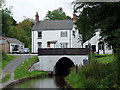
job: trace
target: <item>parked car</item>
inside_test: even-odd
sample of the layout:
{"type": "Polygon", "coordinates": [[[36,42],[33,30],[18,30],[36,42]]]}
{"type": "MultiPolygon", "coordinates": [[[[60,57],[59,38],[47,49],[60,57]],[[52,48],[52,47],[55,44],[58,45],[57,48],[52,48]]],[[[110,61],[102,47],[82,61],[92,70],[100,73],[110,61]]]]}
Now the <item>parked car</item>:
{"type": "Polygon", "coordinates": [[[28,48],[24,48],[24,52],[25,54],[29,54],[30,53],[30,49],[28,48]]]}
{"type": "Polygon", "coordinates": [[[18,45],[14,45],[13,49],[12,50],[13,55],[14,53],[19,54],[17,53],[21,54],[24,53],[23,48],[18,45]]]}

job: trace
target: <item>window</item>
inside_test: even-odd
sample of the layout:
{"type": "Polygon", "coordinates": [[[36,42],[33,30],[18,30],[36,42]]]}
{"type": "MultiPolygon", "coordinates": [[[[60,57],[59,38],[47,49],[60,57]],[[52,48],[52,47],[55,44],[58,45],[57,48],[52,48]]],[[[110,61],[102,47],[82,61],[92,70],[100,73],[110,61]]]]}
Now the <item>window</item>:
{"type": "Polygon", "coordinates": [[[67,37],[67,31],[62,31],[61,33],[61,37],[67,37]]]}
{"type": "Polygon", "coordinates": [[[42,42],[38,42],[38,48],[42,48],[42,42]]]}
{"type": "Polygon", "coordinates": [[[38,31],[38,38],[41,39],[42,37],[42,31],[38,31]]]}
{"type": "Polygon", "coordinates": [[[87,59],[83,59],[83,65],[88,64],[88,60],[87,59]]]}
{"type": "Polygon", "coordinates": [[[47,47],[50,47],[50,42],[47,42],[47,47]]]}
{"type": "Polygon", "coordinates": [[[98,45],[98,49],[100,50],[104,50],[104,43],[103,42],[99,42],[98,45]]]}
{"type": "Polygon", "coordinates": [[[96,45],[92,45],[92,52],[95,52],[96,50],[96,45]]]}
{"type": "Polygon", "coordinates": [[[85,45],[85,48],[88,48],[88,45],[85,45]]]}
{"type": "Polygon", "coordinates": [[[61,48],[68,48],[68,43],[61,43],[61,48]]]}

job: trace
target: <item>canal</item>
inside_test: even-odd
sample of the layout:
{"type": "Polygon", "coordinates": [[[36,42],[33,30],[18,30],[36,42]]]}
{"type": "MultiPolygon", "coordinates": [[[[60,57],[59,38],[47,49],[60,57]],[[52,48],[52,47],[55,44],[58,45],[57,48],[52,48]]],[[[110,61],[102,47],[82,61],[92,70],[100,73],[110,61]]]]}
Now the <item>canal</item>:
{"type": "Polygon", "coordinates": [[[67,84],[66,86],[64,79],[64,76],[52,76],[54,77],[49,77],[42,79],[41,78],[33,79],[20,83],[10,87],[8,87],[12,89],[11,90],[15,88],[66,88],[67,84]]]}

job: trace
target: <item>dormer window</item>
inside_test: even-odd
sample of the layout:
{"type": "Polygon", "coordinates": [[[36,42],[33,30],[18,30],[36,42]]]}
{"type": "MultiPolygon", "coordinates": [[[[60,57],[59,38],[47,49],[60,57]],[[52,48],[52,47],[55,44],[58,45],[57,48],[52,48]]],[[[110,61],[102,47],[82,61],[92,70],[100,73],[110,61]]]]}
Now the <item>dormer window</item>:
{"type": "Polygon", "coordinates": [[[41,39],[42,37],[42,31],[38,31],[38,39],[41,39]]]}

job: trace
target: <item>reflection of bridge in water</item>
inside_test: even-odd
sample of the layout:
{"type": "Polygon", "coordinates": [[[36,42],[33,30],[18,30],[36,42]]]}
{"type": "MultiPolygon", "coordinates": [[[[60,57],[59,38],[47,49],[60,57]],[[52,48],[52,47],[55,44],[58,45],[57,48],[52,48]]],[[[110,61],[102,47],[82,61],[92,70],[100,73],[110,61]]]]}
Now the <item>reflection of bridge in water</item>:
{"type": "Polygon", "coordinates": [[[77,65],[78,66],[83,65],[84,62],[83,62],[85,59],[88,60],[88,57],[89,49],[85,48],[45,48],[43,49],[39,48],[38,51],[39,62],[38,62],[31,67],[31,70],[38,70],[49,71],[53,71],[55,75],[56,74],[66,74],[68,73],[70,68],[77,65]]]}

